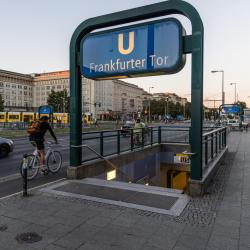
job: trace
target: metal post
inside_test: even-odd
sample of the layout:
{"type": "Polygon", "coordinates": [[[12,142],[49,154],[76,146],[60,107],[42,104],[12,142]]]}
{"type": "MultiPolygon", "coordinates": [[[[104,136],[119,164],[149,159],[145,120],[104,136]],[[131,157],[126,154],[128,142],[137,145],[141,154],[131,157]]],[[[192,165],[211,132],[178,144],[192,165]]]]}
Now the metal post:
{"type": "MultiPolygon", "coordinates": [[[[149,124],[151,122],[151,100],[149,99],[149,119],[148,120],[149,121],[149,124]]],[[[150,94],[150,89],[154,88],[154,87],[149,87],[149,94],[150,94]]],[[[150,98],[150,97],[149,98],[150,98]]]]}
{"type": "Polygon", "coordinates": [[[117,154],[120,154],[120,130],[117,130],[117,154]]]}
{"type": "Polygon", "coordinates": [[[100,154],[102,157],[104,152],[103,151],[103,144],[104,140],[103,136],[104,132],[102,130],[100,133],[100,154]]]}
{"type": "Polygon", "coordinates": [[[215,152],[217,156],[218,150],[218,134],[219,133],[215,132],[215,141],[216,143],[215,148],[215,152]]]}
{"type": "Polygon", "coordinates": [[[133,133],[133,129],[131,129],[131,150],[132,152],[134,148],[134,144],[133,133]]]}
{"type": "Polygon", "coordinates": [[[151,147],[153,144],[153,128],[151,126],[150,131],[151,143],[151,147]]]}
{"type": "Polygon", "coordinates": [[[28,196],[27,189],[27,170],[28,164],[27,155],[26,153],[23,157],[22,172],[23,170],[23,197],[27,197],[28,196]]]}
{"type": "Polygon", "coordinates": [[[214,137],[214,135],[212,132],[211,137],[211,159],[213,159],[214,153],[214,139],[213,141],[214,137]]]}
{"type": "Polygon", "coordinates": [[[208,136],[205,136],[205,165],[209,164],[208,163],[208,136]]]}
{"type": "Polygon", "coordinates": [[[161,141],[161,126],[159,126],[158,129],[158,142],[160,145],[161,141]]]}

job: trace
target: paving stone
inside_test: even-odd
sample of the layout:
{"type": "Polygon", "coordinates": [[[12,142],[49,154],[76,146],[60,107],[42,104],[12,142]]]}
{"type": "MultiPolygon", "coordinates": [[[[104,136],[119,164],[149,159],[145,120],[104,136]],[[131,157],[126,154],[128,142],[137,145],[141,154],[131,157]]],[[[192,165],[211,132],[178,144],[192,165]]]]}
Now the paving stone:
{"type": "Polygon", "coordinates": [[[85,221],[85,224],[88,224],[100,227],[103,227],[111,223],[112,221],[112,219],[108,217],[96,216],[94,217],[93,217],[85,221]]]}
{"type": "Polygon", "coordinates": [[[204,237],[200,237],[196,235],[193,235],[181,234],[175,246],[177,247],[181,247],[188,248],[195,250],[201,250],[206,248],[206,244],[208,240],[209,239],[204,240],[204,237]]]}
{"type": "Polygon", "coordinates": [[[66,250],[66,248],[54,245],[55,244],[50,244],[43,249],[44,250],[66,250]]]}
{"type": "Polygon", "coordinates": [[[231,250],[235,250],[238,249],[238,240],[229,238],[230,237],[225,237],[214,235],[212,235],[209,240],[208,245],[211,249],[231,250]]]}
{"type": "Polygon", "coordinates": [[[239,239],[240,231],[240,227],[233,227],[233,226],[231,227],[219,225],[215,225],[213,228],[213,233],[211,234],[218,236],[227,237],[238,240],[239,239]]]}
{"type": "Polygon", "coordinates": [[[248,247],[250,248],[250,235],[242,235],[241,233],[240,237],[239,244],[243,246],[248,247]]]}

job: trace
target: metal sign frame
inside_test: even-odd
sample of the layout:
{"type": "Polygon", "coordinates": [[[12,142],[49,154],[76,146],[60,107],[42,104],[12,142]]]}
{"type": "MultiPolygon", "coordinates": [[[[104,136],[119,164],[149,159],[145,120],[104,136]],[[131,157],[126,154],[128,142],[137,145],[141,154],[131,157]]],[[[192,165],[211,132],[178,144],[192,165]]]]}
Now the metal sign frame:
{"type": "Polygon", "coordinates": [[[163,2],[123,11],[88,19],[80,24],[75,31],[72,36],[70,44],[70,117],[71,124],[70,129],[70,166],[75,167],[81,165],[82,154],[82,150],[80,146],[82,143],[82,123],[81,119],[82,115],[82,92],[80,54],[80,45],[81,41],[86,35],[95,30],[120,25],[127,24],[131,22],[143,21],[152,18],[162,17],[174,14],[180,14],[185,16],[191,21],[192,29],[192,34],[187,36],[183,37],[183,50],[185,54],[192,53],[191,78],[191,126],[190,136],[191,150],[192,154],[191,159],[191,180],[202,180],[202,131],[203,123],[202,119],[203,101],[203,39],[204,33],[202,20],[194,7],[188,3],[180,0],[172,0],[163,2]]]}

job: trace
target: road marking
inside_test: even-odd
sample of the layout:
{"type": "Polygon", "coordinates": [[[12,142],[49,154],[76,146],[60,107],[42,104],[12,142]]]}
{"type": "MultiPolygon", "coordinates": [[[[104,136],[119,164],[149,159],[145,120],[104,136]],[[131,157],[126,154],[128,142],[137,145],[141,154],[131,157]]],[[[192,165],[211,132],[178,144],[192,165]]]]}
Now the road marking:
{"type": "MultiPolygon", "coordinates": [[[[16,174],[9,175],[2,177],[0,177],[0,183],[1,183],[14,180],[21,178],[22,178],[20,173],[16,173],[16,174]]],[[[62,169],[68,166],[69,165],[69,161],[64,161],[66,162],[62,162],[62,164],[61,169],[62,169]]]]}
{"type": "MultiPolygon", "coordinates": [[[[29,191],[44,187],[49,186],[49,185],[54,184],[61,181],[68,179],[66,178],[62,178],[51,182],[40,185],[29,189],[27,190],[29,191]]],[[[4,199],[9,198],[13,196],[15,196],[22,193],[24,191],[20,191],[6,196],[5,197],[1,197],[0,200],[0,201],[4,199]]]]}
{"type": "Polygon", "coordinates": [[[17,174],[14,174],[6,176],[0,178],[0,183],[1,183],[17,179],[21,178],[21,177],[20,173],[15,173],[17,174]]]}

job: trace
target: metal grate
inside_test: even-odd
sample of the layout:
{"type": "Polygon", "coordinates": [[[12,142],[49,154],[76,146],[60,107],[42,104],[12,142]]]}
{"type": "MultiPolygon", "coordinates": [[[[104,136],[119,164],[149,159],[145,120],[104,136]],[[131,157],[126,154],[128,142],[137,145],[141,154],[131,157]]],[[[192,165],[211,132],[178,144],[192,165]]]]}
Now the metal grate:
{"type": "Polygon", "coordinates": [[[59,191],[68,192],[80,195],[84,195],[98,198],[124,202],[139,205],[152,207],[161,209],[170,210],[175,203],[178,199],[178,197],[175,197],[150,193],[139,192],[135,191],[118,188],[114,188],[82,183],[68,183],[60,187],[53,189],[59,191]]]}
{"type": "Polygon", "coordinates": [[[42,237],[36,233],[34,232],[28,232],[24,233],[17,235],[15,239],[19,242],[22,243],[33,243],[38,242],[42,240],[42,237]]]}

